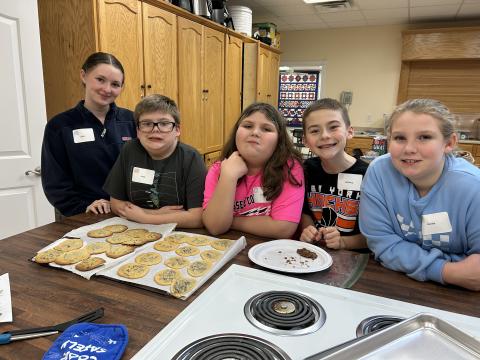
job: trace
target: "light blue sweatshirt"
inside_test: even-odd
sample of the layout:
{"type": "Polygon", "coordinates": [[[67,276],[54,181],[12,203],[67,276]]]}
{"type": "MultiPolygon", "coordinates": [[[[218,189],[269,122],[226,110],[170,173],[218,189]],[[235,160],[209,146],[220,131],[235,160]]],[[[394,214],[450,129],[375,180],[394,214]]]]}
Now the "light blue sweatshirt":
{"type": "MultiPolygon", "coordinates": [[[[394,168],[389,154],[385,154],[371,163],[362,183],[359,220],[361,231],[367,239],[368,246],[382,265],[393,270],[405,272],[408,276],[421,281],[431,280],[443,283],[442,274],[443,267],[447,261],[459,261],[471,254],[480,252],[480,170],[463,159],[447,156],[441,177],[425,197],[420,197],[414,185],[404,176],[394,168]],[[435,231],[431,234],[422,234],[422,218],[426,227],[427,220],[424,215],[447,212],[452,231],[445,229],[447,221],[441,220],[443,228],[440,232],[435,231]]],[[[445,214],[439,217],[447,218],[445,214]]]]}

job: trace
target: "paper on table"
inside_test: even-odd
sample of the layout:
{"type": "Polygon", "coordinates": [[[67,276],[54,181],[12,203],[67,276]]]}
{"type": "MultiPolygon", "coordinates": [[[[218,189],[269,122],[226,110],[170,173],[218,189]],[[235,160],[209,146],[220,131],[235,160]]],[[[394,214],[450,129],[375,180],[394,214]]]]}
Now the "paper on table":
{"type": "Polygon", "coordinates": [[[6,273],[0,276],[0,322],[12,322],[13,319],[12,314],[11,296],[10,289],[9,275],[10,274],[6,273]]]}

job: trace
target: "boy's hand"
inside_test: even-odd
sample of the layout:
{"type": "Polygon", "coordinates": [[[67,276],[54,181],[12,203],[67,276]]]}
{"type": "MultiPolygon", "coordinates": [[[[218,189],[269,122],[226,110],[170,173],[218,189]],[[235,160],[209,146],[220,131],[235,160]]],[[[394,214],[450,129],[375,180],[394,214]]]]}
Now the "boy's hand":
{"type": "Polygon", "coordinates": [[[124,217],[129,220],[136,221],[136,222],[145,223],[144,217],[146,216],[145,210],[129,202],[127,202],[125,207],[123,210],[124,217]]]}
{"type": "Polygon", "coordinates": [[[336,227],[325,227],[318,230],[322,233],[324,241],[327,247],[333,249],[341,249],[345,248],[345,244],[341,238],[340,233],[336,227]]]}
{"type": "Polygon", "coordinates": [[[312,225],[308,225],[302,232],[300,239],[302,241],[310,243],[320,241],[322,238],[322,233],[318,230],[312,225]]]}

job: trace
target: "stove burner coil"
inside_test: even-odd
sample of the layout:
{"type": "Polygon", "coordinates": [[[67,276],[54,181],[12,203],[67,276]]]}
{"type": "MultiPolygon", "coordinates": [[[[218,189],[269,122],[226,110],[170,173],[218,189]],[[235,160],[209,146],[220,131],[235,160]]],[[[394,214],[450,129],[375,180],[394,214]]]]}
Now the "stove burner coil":
{"type": "Polygon", "coordinates": [[[399,322],[405,320],[405,318],[392,316],[381,315],[369,317],[361,321],[357,327],[356,332],[357,337],[369,334],[389,327],[394,325],[399,322]]]}
{"type": "Polygon", "coordinates": [[[314,332],[323,326],[326,319],[326,315],[324,310],[318,302],[304,295],[298,293],[286,291],[271,291],[258,294],[248,300],[244,307],[244,313],[247,318],[253,325],[262,330],[279,335],[302,335],[314,332]]]}
{"type": "Polygon", "coordinates": [[[275,345],[267,341],[257,337],[243,334],[220,334],[206,337],[198,340],[186,346],[175,355],[171,360],[292,360],[288,355],[275,345]]]}

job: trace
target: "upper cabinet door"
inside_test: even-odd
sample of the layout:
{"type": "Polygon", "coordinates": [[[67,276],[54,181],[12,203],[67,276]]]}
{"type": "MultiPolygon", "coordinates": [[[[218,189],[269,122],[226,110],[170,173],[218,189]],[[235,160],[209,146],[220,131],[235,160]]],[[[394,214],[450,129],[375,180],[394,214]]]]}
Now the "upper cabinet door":
{"type": "Polygon", "coordinates": [[[204,95],[204,109],[203,113],[205,136],[205,152],[220,150],[223,144],[223,128],[224,106],[224,55],[225,47],[224,34],[218,31],[204,27],[204,53],[203,57],[204,65],[204,81],[203,85],[204,95]]]}
{"type": "Polygon", "coordinates": [[[270,87],[269,96],[269,103],[275,107],[279,106],[278,105],[279,78],[279,70],[280,58],[279,54],[271,52],[270,66],[269,81],[270,82],[269,89],[270,87]]]}
{"type": "Polygon", "coordinates": [[[143,24],[145,76],[146,94],[161,94],[169,97],[176,101],[178,100],[177,60],[177,17],[173,14],[153,6],[146,3],[142,3],[143,11],[143,24]]]}
{"type": "Polygon", "coordinates": [[[203,26],[189,20],[179,17],[177,22],[178,36],[178,63],[179,95],[178,99],[181,115],[181,128],[186,130],[181,132],[181,141],[194,147],[201,153],[205,153],[204,130],[204,124],[202,120],[202,102],[205,99],[202,84],[203,80],[202,75],[202,55],[203,33],[203,26]]]}
{"type": "Polygon", "coordinates": [[[258,92],[257,99],[258,102],[264,102],[268,103],[269,99],[268,94],[269,96],[270,80],[269,76],[271,65],[270,58],[271,52],[261,47],[260,46],[259,52],[258,65],[257,84],[257,88],[258,92]]]}
{"type": "Polygon", "coordinates": [[[225,62],[226,66],[225,71],[225,110],[224,133],[224,139],[227,139],[235,123],[241,114],[242,86],[242,70],[243,48],[243,42],[241,39],[231,36],[226,36],[226,57],[225,62]]]}
{"type": "Polygon", "coordinates": [[[133,110],[143,94],[143,62],[142,29],[141,2],[136,0],[98,0],[98,13],[99,45],[100,51],[111,53],[119,59],[123,66],[125,71],[125,83],[124,88],[116,103],[121,106],[133,110]]]}

